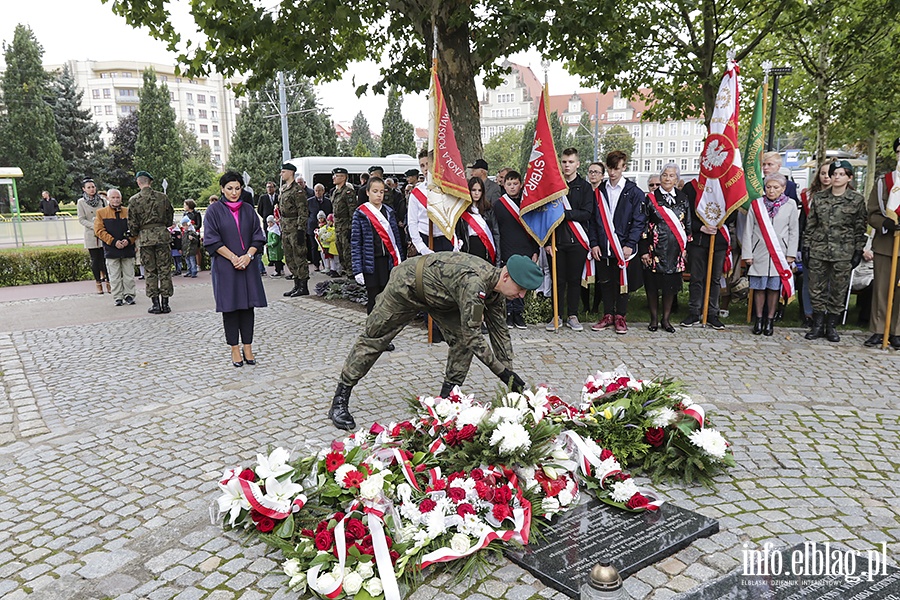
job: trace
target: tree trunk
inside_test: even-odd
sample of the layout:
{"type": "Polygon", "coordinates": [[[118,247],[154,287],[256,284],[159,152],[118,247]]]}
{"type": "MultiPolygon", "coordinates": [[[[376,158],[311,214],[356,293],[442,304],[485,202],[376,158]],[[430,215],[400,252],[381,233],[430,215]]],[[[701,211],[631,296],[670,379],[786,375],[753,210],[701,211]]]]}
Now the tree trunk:
{"type": "Polygon", "coordinates": [[[702,8],[703,18],[703,41],[698,53],[703,71],[702,90],[704,105],[704,118],[706,127],[709,132],[717,94],[720,82],[715,81],[714,75],[716,44],[716,38],[715,25],[717,20],[714,0],[704,0],[702,8]]]}
{"type": "Polygon", "coordinates": [[[868,198],[874,186],[875,180],[877,141],[877,130],[873,128],[869,133],[867,155],[867,169],[864,188],[864,195],[868,198]]]}
{"type": "Polygon", "coordinates": [[[469,38],[469,24],[464,22],[458,26],[452,27],[438,21],[438,77],[442,87],[462,159],[466,165],[483,156],[483,149],[481,141],[479,101],[475,84],[475,76],[476,70],[472,60],[469,38]]]}
{"type": "Polygon", "coordinates": [[[830,70],[828,62],[829,48],[826,40],[824,26],[819,39],[823,40],[820,46],[817,64],[816,85],[816,102],[815,115],[817,131],[817,147],[816,158],[819,166],[827,160],[827,143],[829,108],[828,88],[826,79],[830,70]]]}

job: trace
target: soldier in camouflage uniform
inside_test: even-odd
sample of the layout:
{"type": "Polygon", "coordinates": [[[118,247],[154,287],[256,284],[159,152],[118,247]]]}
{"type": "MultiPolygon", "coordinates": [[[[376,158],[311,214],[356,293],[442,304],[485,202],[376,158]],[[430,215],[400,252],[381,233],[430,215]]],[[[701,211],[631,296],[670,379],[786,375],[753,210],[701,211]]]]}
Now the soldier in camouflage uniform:
{"type": "Polygon", "coordinates": [[[420,311],[427,310],[438,324],[449,346],[445,377],[440,396],[447,397],[454,385],[461,385],[465,380],[474,355],[505,383],[517,391],[524,389],[524,381],[511,370],[513,353],[506,321],[506,299],[523,298],[526,290],[537,289],[543,278],[539,267],[526,257],[512,257],[504,268],[497,268],[479,257],[463,253],[439,252],[408,259],[392,270],[386,289],[379,295],[372,313],[368,316],[365,327],[345,361],[329,415],[336,427],[351,430],[357,427],[348,407],[350,394],[354,385],[368,372],[393,339],[420,311]],[[482,321],[486,324],[490,338],[490,347],[480,332],[482,321]]]}
{"type": "Polygon", "coordinates": [[[305,188],[300,186],[295,180],[296,167],[290,163],[283,163],[281,173],[282,184],[279,197],[279,201],[284,258],[293,278],[294,288],[282,294],[286,297],[295,297],[308,295],[309,264],[307,259],[306,228],[309,215],[309,211],[305,188]]]}
{"type": "Polygon", "coordinates": [[[812,340],[823,336],[831,342],[841,341],[835,327],[838,319],[844,308],[852,270],[861,260],[866,238],[867,215],[865,199],[862,194],[848,187],[853,175],[853,169],[848,161],[843,160],[830,164],[829,173],[833,179],[831,187],[815,194],[811,200],[805,235],[807,247],[802,254],[806,257],[814,323],[805,338],[812,340]]]}
{"type": "Polygon", "coordinates": [[[351,248],[351,230],[352,216],[357,207],[353,185],[347,182],[348,170],[339,167],[332,170],[335,187],[331,190],[330,197],[332,201],[338,254],[342,270],[346,274],[350,274],[351,248]]]}
{"type": "Polygon", "coordinates": [[[152,305],[147,311],[152,314],[170,313],[169,298],[173,295],[171,245],[172,237],[168,229],[173,223],[174,209],[166,194],[151,189],[152,176],[147,171],[139,171],[136,175],[136,182],[141,191],[129,198],[128,215],[128,223],[131,235],[138,238],[141,264],[143,264],[146,282],[146,295],[151,299],[152,305]]]}

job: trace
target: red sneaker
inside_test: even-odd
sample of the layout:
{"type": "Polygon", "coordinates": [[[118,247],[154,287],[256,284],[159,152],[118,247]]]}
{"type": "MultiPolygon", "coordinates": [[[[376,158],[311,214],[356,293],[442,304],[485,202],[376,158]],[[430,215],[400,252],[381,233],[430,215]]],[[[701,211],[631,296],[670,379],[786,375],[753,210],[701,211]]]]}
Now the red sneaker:
{"type": "Polygon", "coordinates": [[[626,323],[625,317],[622,315],[616,315],[614,320],[615,330],[616,334],[626,334],[628,330],[626,323]]]}
{"type": "Polygon", "coordinates": [[[600,321],[596,323],[591,327],[592,331],[600,331],[605,329],[613,325],[614,321],[614,316],[611,314],[606,314],[600,321]]]}

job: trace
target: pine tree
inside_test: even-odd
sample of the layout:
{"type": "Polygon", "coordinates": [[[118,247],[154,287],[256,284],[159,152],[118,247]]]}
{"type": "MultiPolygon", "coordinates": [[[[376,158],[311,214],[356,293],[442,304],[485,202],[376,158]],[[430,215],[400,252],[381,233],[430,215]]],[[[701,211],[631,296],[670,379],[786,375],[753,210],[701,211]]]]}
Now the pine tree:
{"type": "Polygon", "coordinates": [[[57,139],[60,144],[67,171],[63,183],[57,191],[57,198],[61,201],[71,201],[81,195],[81,181],[83,177],[90,176],[96,178],[98,186],[103,186],[107,174],[105,165],[108,161],[100,135],[100,127],[93,119],[90,112],[82,108],[83,91],[79,90],[67,64],[53,82],[47,100],[53,108],[57,139]]]}
{"type": "Polygon", "coordinates": [[[406,154],[411,156],[415,155],[414,129],[411,123],[403,119],[401,110],[402,104],[402,95],[396,86],[391,86],[388,95],[388,105],[383,118],[381,144],[381,156],[387,156],[394,154],[406,154]]]}
{"type": "Polygon", "coordinates": [[[257,92],[250,92],[247,106],[237,117],[234,136],[226,168],[242,173],[247,170],[251,177],[251,185],[257,190],[263,190],[265,181],[272,180],[278,182],[277,176],[281,165],[282,152],[280,126],[278,119],[264,117],[274,112],[264,94],[257,92]]]}
{"type": "Polygon", "coordinates": [[[112,185],[120,190],[125,201],[138,191],[134,177],[135,172],[134,163],[135,147],[138,134],[138,114],[134,112],[120,118],[118,123],[110,132],[113,136],[109,148],[109,157],[107,167],[107,181],[112,185]]]}
{"type": "MultiPolygon", "coordinates": [[[[287,110],[295,113],[288,116],[290,146],[293,157],[316,156],[333,156],[336,152],[336,139],[331,121],[319,108],[313,87],[308,79],[292,76],[288,78],[289,89],[292,97],[287,110]]],[[[280,141],[280,132],[278,137],[280,141]]]]}
{"type": "Polygon", "coordinates": [[[578,128],[571,134],[573,145],[578,151],[581,164],[580,173],[584,176],[590,162],[594,161],[594,131],[590,113],[586,111],[582,113],[578,128]]]}
{"type": "Polygon", "coordinates": [[[22,211],[37,209],[42,190],[46,189],[55,195],[61,188],[66,170],[60,145],[56,138],[53,110],[45,100],[48,91],[49,77],[42,67],[43,49],[28,26],[16,25],[12,43],[6,47],[5,62],[7,67],[2,80],[2,101],[6,108],[6,116],[0,129],[0,162],[22,169],[24,176],[16,182],[22,211]]]}
{"type": "Polygon", "coordinates": [[[354,156],[377,156],[377,149],[368,123],[362,111],[360,111],[354,119],[352,125],[351,137],[349,141],[349,146],[354,156]]]}
{"type": "Polygon", "coordinates": [[[181,188],[183,196],[198,201],[202,199],[203,193],[216,178],[216,171],[211,158],[212,154],[210,147],[200,143],[195,133],[189,129],[183,121],[178,121],[177,128],[182,150],[182,181],[181,188]]]}
{"type": "Polygon", "coordinates": [[[182,149],[176,125],[175,113],[170,104],[170,96],[166,83],[158,85],[155,70],[147,67],[143,74],[143,85],[138,112],[138,133],[135,146],[134,167],[138,170],[148,171],[155,179],[155,188],[159,190],[164,179],[168,182],[167,194],[173,202],[181,201],[182,160],[182,149]]]}

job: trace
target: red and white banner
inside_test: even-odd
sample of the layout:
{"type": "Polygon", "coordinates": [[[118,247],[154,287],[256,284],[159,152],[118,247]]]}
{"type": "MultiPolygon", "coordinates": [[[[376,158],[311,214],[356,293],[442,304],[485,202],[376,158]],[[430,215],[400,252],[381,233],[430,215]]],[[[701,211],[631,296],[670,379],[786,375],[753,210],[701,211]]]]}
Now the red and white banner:
{"type": "Polygon", "coordinates": [[[655,193],[649,193],[648,197],[657,212],[675,236],[682,252],[685,251],[688,239],[685,229],[678,216],[671,208],[660,205],[655,196],[655,193]]]}
{"type": "Polygon", "coordinates": [[[367,201],[358,208],[365,215],[387,249],[392,259],[394,267],[399,265],[400,261],[399,246],[398,246],[392,229],[388,220],[379,209],[367,201]]]}
{"type": "Polygon", "coordinates": [[[715,107],[711,120],[710,128],[700,160],[700,174],[697,181],[697,216],[708,226],[718,228],[731,213],[747,201],[748,197],[741,155],[738,145],[739,91],[738,83],[739,67],[734,61],[729,60],[716,97],[715,107]]]}
{"type": "Polygon", "coordinates": [[[760,227],[760,231],[767,248],[770,257],[782,281],[782,296],[788,301],[794,294],[794,283],[793,273],[779,242],[771,220],[765,207],[763,198],[759,198],[752,202],[751,207],[756,221],[760,227]]]}
{"type": "Polygon", "coordinates": [[[614,224],[599,186],[595,191],[595,198],[599,209],[601,220],[608,243],[608,248],[616,258],[618,266],[620,270],[620,293],[627,293],[628,289],[627,270],[627,263],[621,243],[615,230],[614,224]]]}
{"type": "Polygon", "coordinates": [[[432,70],[430,97],[429,150],[434,153],[430,166],[428,186],[429,190],[427,208],[429,217],[448,239],[452,239],[457,220],[471,202],[464,165],[460,155],[448,109],[442,91],[435,66],[432,70]]]}
{"type": "Polygon", "coordinates": [[[491,264],[496,263],[496,248],[494,242],[493,236],[485,220],[482,215],[473,213],[468,210],[462,213],[461,218],[467,223],[470,233],[475,233],[487,250],[491,264]]]}
{"type": "Polygon", "coordinates": [[[879,182],[878,199],[882,214],[887,218],[898,221],[898,211],[900,211],[900,171],[894,171],[886,173],[884,179],[879,182]]]}

